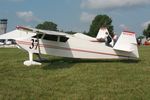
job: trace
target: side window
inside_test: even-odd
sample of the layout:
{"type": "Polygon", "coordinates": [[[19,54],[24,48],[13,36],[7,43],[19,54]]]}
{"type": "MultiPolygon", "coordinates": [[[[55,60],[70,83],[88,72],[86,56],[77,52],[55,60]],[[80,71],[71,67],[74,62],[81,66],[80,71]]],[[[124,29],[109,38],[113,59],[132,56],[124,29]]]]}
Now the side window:
{"type": "Polygon", "coordinates": [[[60,42],[65,42],[70,38],[67,37],[60,36],[60,42]]]}
{"type": "Polygon", "coordinates": [[[38,35],[33,36],[33,38],[37,38],[41,39],[43,35],[44,34],[36,34],[38,35]]]}
{"type": "Polygon", "coordinates": [[[42,38],[46,40],[57,41],[58,37],[59,36],[53,35],[51,35],[45,34],[44,38],[42,38]]]}

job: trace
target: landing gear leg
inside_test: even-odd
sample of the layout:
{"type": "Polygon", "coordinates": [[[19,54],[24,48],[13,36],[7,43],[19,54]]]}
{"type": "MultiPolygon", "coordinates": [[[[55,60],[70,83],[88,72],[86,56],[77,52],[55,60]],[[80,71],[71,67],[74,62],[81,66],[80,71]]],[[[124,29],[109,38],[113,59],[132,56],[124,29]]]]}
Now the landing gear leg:
{"type": "Polygon", "coordinates": [[[24,65],[28,66],[35,65],[41,65],[41,63],[34,61],[33,60],[33,53],[29,52],[28,51],[29,55],[29,60],[25,61],[24,60],[24,65]]]}

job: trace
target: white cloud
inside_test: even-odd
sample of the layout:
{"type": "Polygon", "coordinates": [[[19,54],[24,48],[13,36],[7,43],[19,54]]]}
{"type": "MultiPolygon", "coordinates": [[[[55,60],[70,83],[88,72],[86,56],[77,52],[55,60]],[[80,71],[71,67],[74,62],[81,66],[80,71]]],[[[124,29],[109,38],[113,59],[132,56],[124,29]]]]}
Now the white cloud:
{"type": "Polygon", "coordinates": [[[123,7],[136,6],[141,5],[150,4],[150,0],[82,0],[81,7],[85,8],[98,9],[103,9],[118,8],[123,7]]]}
{"type": "Polygon", "coordinates": [[[149,23],[150,25],[150,20],[148,21],[143,23],[142,26],[142,27],[146,29],[148,26],[149,23]]]}
{"type": "Polygon", "coordinates": [[[80,15],[80,20],[84,22],[91,22],[93,20],[96,15],[87,13],[88,12],[82,12],[81,17],[80,15]]]}
{"type": "Polygon", "coordinates": [[[119,27],[124,30],[128,30],[130,28],[128,27],[124,24],[120,24],[119,27]]]}
{"type": "Polygon", "coordinates": [[[38,21],[40,20],[36,17],[34,15],[32,11],[26,11],[22,12],[17,12],[16,14],[18,17],[26,22],[38,21]]]}

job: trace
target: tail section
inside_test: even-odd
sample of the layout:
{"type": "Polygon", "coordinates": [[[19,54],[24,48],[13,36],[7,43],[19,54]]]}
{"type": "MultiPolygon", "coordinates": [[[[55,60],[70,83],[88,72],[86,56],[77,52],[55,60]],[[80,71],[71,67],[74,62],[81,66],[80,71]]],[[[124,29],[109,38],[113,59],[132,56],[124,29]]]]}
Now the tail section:
{"type": "Polygon", "coordinates": [[[105,39],[109,34],[108,30],[106,29],[108,28],[100,28],[100,29],[96,37],[98,39],[105,39]]]}
{"type": "Polygon", "coordinates": [[[138,50],[137,47],[137,43],[135,33],[133,32],[124,31],[124,33],[123,31],[116,43],[113,48],[116,50],[128,52],[133,53],[134,57],[139,58],[138,50]]]}
{"type": "Polygon", "coordinates": [[[101,42],[106,42],[106,46],[107,45],[113,46],[114,45],[114,41],[110,35],[108,29],[104,27],[102,29],[101,27],[96,37],[96,39],[100,41],[101,42]]]}

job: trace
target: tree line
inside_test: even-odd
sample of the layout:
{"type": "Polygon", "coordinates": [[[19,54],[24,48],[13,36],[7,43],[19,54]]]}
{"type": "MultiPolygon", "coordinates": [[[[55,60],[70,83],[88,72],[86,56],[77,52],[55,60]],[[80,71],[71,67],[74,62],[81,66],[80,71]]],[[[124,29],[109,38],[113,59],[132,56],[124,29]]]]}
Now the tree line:
{"type": "MultiPolygon", "coordinates": [[[[86,34],[93,37],[97,37],[96,36],[98,32],[100,27],[106,27],[108,30],[111,36],[115,35],[114,34],[114,31],[112,23],[112,19],[107,15],[97,15],[93,20],[90,26],[90,28],[88,32],[83,32],[86,34]]],[[[57,24],[53,23],[55,22],[48,21],[44,21],[46,22],[41,23],[36,26],[37,29],[49,30],[54,31],[59,31],[57,27],[57,24]]],[[[143,35],[147,37],[145,38],[149,38],[150,36],[150,23],[147,28],[143,30],[143,35]]],[[[77,32],[69,31],[65,32],[71,34],[73,34],[77,32]]]]}

